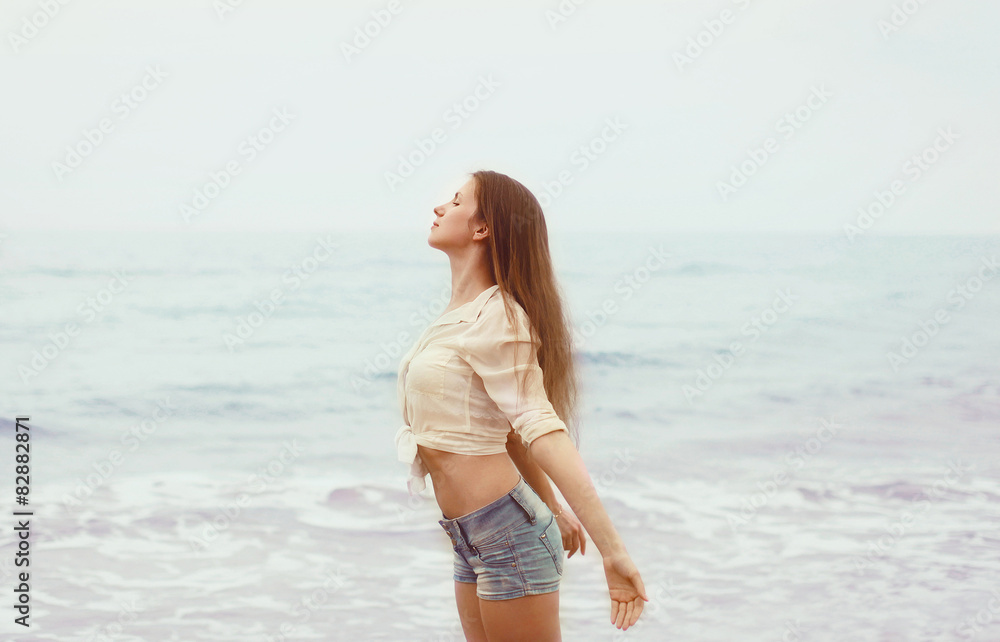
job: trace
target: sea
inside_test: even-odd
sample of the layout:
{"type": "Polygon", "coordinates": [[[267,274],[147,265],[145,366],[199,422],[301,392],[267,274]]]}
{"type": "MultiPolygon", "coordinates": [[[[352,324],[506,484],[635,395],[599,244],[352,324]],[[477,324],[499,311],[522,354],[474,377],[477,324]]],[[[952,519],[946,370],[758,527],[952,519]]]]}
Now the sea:
{"type": "MultiPolygon", "coordinates": [[[[171,232],[5,230],[0,245],[0,490],[9,509],[0,522],[0,585],[5,596],[0,639],[16,641],[462,641],[452,576],[452,551],[430,483],[422,496],[410,497],[392,438],[401,421],[395,381],[399,359],[450,300],[449,258],[427,244],[425,231],[171,232]],[[30,446],[28,462],[15,461],[19,442],[30,446]],[[30,628],[14,623],[25,610],[30,628]]],[[[594,543],[567,560],[559,598],[562,635],[566,641],[657,640],[746,642],[1000,640],[1000,236],[887,236],[874,229],[858,234],[737,234],[567,231],[549,234],[552,259],[573,328],[581,383],[579,449],[603,505],[639,570],[650,599],[636,625],[624,632],[614,628],[600,554],[594,543]]]]}

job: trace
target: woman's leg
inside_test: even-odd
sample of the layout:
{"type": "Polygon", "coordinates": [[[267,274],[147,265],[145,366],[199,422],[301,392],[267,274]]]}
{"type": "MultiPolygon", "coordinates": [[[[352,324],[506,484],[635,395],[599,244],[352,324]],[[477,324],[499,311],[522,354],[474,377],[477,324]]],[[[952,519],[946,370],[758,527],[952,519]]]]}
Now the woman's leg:
{"type": "Polygon", "coordinates": [[[489,642],[520,642],[526,640],[534,642],[561,642],[559,614],[559,590],[553,592],[505,600],[479,600],[479,609],[489,642]]]}
{"type": "Polygon", "coordinates": [[[484,627],[480,611],[479,600],[476,592],[478,584],[472,583],[455,581],[455,592],[458,609],[465,637],[468,642],[489,642],[484,627]]]}

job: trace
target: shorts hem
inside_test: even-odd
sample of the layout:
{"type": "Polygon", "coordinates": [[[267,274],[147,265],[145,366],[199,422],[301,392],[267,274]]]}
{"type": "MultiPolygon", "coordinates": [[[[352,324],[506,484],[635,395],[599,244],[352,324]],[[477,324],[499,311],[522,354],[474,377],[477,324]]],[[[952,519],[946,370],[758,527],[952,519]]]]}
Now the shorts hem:
{"type": "Polygon", "coordinates": [[[549,588],[520,590],[496,595],[484,595],[477,592],[477,596],[481,599],[494,601],[514,599],[534,595],[544,594],[554,592],[560,590],[560,584],[549,588]]]}
{"type": "Polygon", "coordinates": [[[477,580],[473,579],[473,580],[466,579],[456,575],[454,576],[453,577],[454,581],[465,583],[477,584],[477,580]]]}

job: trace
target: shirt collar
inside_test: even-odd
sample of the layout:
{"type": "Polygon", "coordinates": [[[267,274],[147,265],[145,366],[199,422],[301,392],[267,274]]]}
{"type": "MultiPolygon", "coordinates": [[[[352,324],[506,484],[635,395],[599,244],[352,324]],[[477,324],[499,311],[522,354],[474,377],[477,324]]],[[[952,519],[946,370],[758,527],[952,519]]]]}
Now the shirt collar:
{"type": "Polygon", "coordinates": [[[431,326],[443,325],[464,322],[471,322],[476,320],[486,303],[499,288],[499,284],[495,284],[478,295],[475,299],[460,306],[446,313],[433,322],[431,326]]]}

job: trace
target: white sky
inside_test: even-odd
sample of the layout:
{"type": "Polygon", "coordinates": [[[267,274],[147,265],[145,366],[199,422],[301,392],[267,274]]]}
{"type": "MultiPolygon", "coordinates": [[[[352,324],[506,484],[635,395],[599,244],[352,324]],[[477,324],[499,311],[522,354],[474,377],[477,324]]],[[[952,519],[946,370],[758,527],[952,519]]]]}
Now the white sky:
{"type": "Polygon", "coordinates": [[[0,21],[0,229],[422,229],[430,225],[433,206],[445,200],[478,168],[495,169],[517,178],[542,198],[546,185],[567,170],[573,181],[545,209],[550,229],[809,231],[838,233],[897,178],[904,189],[873,227],[873,233],[1000,233],[997,169],[1000,144],[1000,46],[995,34],[1000,4],[991,1],[906,3],[920,9],[885,39],[878,27],[903,0],[850,0],[817,4],[790,0],[635,2],[586,1],[553,30],[545,14],[560,7],[558,1],[493,3],[398,0],[401,9],[361,53],[347,61],[340,47],[390,2],[323,2],[246,0],[221,19],[212,0],[70,1],[30,38],[17,42],[41,1],[6,1],[0,21]],[[384,176],[438,127],[447,135],[430,157],[392,191],[384,176]],[[231,183],[186,223],[180,207],[232,160],[242,167],[231,183]],[[779,146],[746,183],[724,200],[717,187],[770,136],[779,146]],[[241,141],[267,125],[276,107],[296,116],[254,160],[240,153],[241,141]],[[76,168],[58,178],[53,167],[105,117],[114,127],[76,168]],[[141,82],[147,66],[157,66],[168,76],[124,119],[114,100],[141,82]],[[726,9],[733,19],[682,71],[673,57],[726,9]],[[815,86],[831,95],[788,140],[776,127],[782,115],[804,105],[815,86]],[[617,119],[628,127],[584,169],[571,155],[601,135],[606,119],[617,119]],[[908,159],[933,144],[941,127],[958,136],[917,179],[903,168],[908,159]],[[483,76],[499,84],[455,130],[445,112],[472,94],[483,76]]]}

